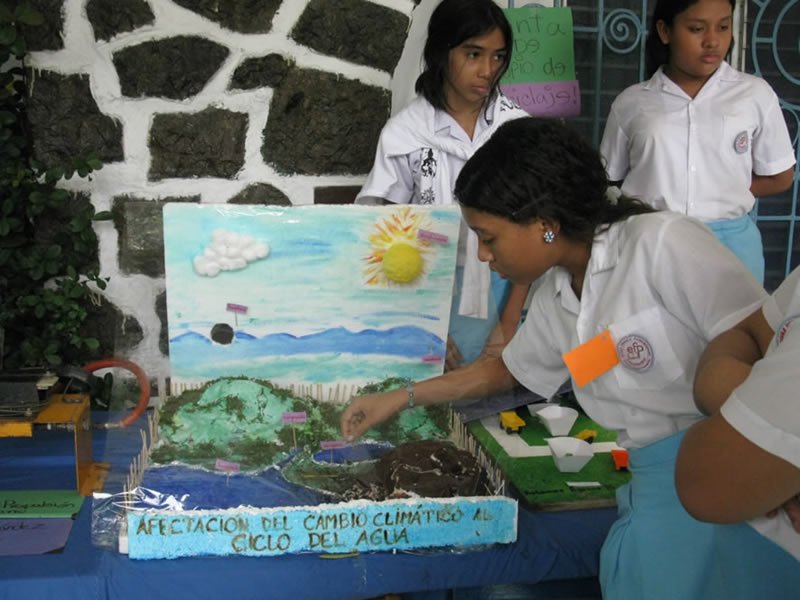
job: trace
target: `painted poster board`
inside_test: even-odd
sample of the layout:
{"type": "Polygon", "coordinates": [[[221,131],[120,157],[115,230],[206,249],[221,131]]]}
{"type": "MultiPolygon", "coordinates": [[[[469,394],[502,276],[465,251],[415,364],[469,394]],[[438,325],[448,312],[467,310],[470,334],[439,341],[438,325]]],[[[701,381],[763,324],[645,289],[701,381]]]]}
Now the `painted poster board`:
{"type": "Polygon", "coordinates": [[[395,377],[421,380],[443,371],[461,212],[454,206],[246,206],[174,203],[163,208],[169,344],[173,391],[187,389],[217,378],[242,376],[268,379],[280,385],[311,384],[330,389],[340,385],[361,385],[395,377]]]}
{"type": "Polygon", "coordinates": [[[552,7],[531,6],[504,10],[512,28],[514,40],[511,63],[501,82],[503,92],[529,113],[536,116],[555,117],[575,116],[580,114],[580,88],[575,75],[574,38],[572,15],[571,9],[567,7],[552,7]]]}

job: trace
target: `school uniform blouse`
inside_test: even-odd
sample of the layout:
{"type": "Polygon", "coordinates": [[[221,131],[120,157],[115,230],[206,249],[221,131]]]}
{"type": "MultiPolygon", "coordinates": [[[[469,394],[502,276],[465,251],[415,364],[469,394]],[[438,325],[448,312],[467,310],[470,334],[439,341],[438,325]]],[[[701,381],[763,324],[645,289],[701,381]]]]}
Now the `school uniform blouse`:
{"type": "MultiPolygon", "coordinates": [[[[420,96],[387,122],[380,135],[373,167],[356,199],[356,203],[369,203],[378,197],[399,204],[455,204],[453,192],[458,174],[465,163],[502,123],[512,119],[530,116],[501,93],[480,114],[471,140],[447,111],[436,110],[427,100],[420,96]]],[[[457,261],[464,271],[459,310],[460,315],[487,319],[489,309],[490,283],[489,267],[477,259],[477,237],[462,222],[457,261]]]]}
{"type": "MultiPolygon", "coordinates": [[[[731,395],[721,408],[721,413],[728,423],[746,438],[766,451],[783,459],[800,469],[800,411],[798,407],[797,396],[800,385],[800,268],[796,268],[761,309],[767,321],[776,333],[764,358],[755,364],[749,376],[731,395]]],[[[800,538],[783,512],[773,519],[758,519],[750,524],[800,559],[800,538]]]]}
{"type": "Polygon", "coordinates": [[[620,363],[582,388],[574,386],[575,395],[585,412],[602,426],[618,432],[617,444],[631,448],[642,447],[689,427],[703,416],[693,403],[692,388],[697,360],[709,340],[761,307],[767,294],[746,269],[700,222],[674,213],[660,212],[631,217],[596,235],[579,300],[573,292],[569,273],[561,267],[553,267],[544,276],[533,297],[528,316],[503,353],[503,360],[514,377],[528,389],[549,398],[570,375],[561,355],[609,329],[620,363]]]}
{"type": "Polygon", "coordinates": [[[777,96],[767,82],[760,78],[739,72],[724,61],[693,99],[659,69],[650,80],[630,86],[613,101],[600,147],[611,182],[623,180],[622,191],[627,195],[639,198],[658,209],[667,209],[707,221],[738,218],[753,209],[754,197],[750,192],[751,174],[772,175],[785,171],[795,163],[795,155],[777,96]]]}

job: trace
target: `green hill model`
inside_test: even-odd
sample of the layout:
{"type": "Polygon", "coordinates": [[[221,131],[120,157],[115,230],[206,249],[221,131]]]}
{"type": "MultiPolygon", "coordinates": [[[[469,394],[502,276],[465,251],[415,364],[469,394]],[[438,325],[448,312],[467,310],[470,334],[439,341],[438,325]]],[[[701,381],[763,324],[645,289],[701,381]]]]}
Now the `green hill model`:
{"type": "MultiPolygon", "coordinates": [[[[227,378],[211,381],[198,390],[190,390],[166,401],[159,410],[158,441],[151,451],[150,460],[152,464],[183,463],[213,470],[219,459],[237,464],[242,471],[254,471],[275,465],[282,465],[283,474],[290,481],[336,494],[352,488],[354,478],[369,487],[369,467],[362,461],[344,464],[331,464],[314,458],[321,450],[320,441],[340,440],[339,417],[344,405],[295,396],[291,391],[276,387],[270,381],[245,378],[227,378]],[[283,418],[284,413],[306,412],[305,423],[286,424],[283,418]]],[[[450,419],[447,406],[419,407],[402,413],[398,417],[368,432],[362,441],[388,444],[395,446],[411,441],[447,438],[450,432],[450,419]]],[[[405,380],[393,378],[361,389],[361,395],[405,386],[405,380]]]]}

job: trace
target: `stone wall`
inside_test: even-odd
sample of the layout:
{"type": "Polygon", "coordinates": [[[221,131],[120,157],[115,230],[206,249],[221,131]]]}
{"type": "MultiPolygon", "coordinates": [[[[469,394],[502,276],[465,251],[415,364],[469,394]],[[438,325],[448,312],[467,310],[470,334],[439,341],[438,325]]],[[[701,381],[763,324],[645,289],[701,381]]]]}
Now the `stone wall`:
{"type": "Polygon", "coordinates": [[[161,209],[166,202],[299,204],[351,202],[371,166],[378,135],[390,112],[392,75],[400,58],[417,1],[407,0],[69,0],[30,0],[47,17],[44,26],[27,29],[30,117],[37,157],[52,166],[91,152],[105,163],[90,179],[67,179],[62,186],[88,197],[98,211],[111,210],[113,221],[96,223],[102,276],[111,277],[100,308],[95,310],[90,329],[102,337],[102,356],[123,356],[136,361],[153,379],[169,376],[161,209]]]}

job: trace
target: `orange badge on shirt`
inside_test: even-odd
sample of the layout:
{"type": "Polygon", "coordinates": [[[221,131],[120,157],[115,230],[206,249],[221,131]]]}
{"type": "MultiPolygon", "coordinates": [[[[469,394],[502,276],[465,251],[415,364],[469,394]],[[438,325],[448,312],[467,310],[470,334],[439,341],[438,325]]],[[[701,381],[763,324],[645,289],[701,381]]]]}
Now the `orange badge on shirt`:
{"type": "Polygon", "coordinates": [[[562,357],[576,385],[581,388],[620,363],[615,344],[608,329],[579,346],[563,354],[562,357]]]}

